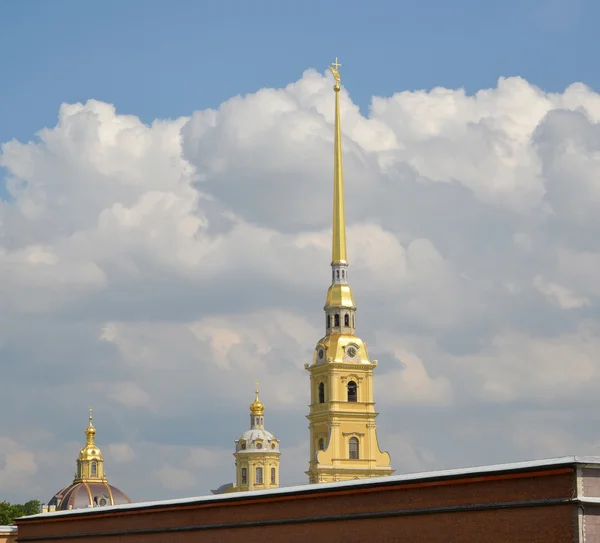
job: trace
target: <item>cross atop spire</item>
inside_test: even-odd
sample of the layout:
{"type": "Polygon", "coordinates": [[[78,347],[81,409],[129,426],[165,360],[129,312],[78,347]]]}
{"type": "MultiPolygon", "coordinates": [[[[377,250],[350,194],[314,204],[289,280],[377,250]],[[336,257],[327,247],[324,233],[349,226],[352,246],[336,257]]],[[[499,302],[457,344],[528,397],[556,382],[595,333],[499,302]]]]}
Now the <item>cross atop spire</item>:
{"type": "Polygon", "coordinates": [[[342,66],[343,65],[338,62],[338,58],[336,56],[335,62],[330,65],[329,67],[333,74],[336,82],[336,87],[335,85],[334,90],[339,90],[340,78],[339,72],[338,68],[342,66]]]}

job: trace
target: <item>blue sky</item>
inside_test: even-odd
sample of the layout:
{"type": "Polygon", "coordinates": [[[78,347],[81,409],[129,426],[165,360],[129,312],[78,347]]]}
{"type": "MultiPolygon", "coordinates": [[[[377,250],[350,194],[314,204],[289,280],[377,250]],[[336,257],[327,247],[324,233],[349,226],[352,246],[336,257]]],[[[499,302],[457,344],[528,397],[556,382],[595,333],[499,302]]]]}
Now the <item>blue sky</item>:
{"type": "Polygon", "coordinates": [[[29,139],[41,126],[54,126],[59,104],[93,98],[116,104],[118,112],[139,115],[143,121],[189,115],[192,110],[218,106],[226,98],[270,86],[278,87],[298,79],[308,66],[323,70],[337,54],[344,65],[344,80],[356,103],[366,112],[372,94],[385,96],[403,89],[428,89],[434,86],[465,87],[468,92],[495,86],[498,76],[520,75],[547,91],[561,91],[573,81],[581,81],[597,89],[600,85],[596,64],[591,58],[598,46],[596,27],[600,9],[597,2],[578,0],[453,0],[345,2],[317,1],[204,2],[188,0],[109,0],[84,2],[71,0],[43,1],[0,0],[0,71],[3,83],[0,89],[0,141],[29,139]]]}
{"type": "Polygon", "coordinates": [[[138,500],[203,494],[233,478],[232,441],[246,429],[255,380],[260,380],[268,427],[282,440],[282,483],[304,482],[308,456],[307,406],[310,382],[304,368],[324,330],[323,301],[330,279],[330,230],[334,92],[327,66],[338,56],[343,64],[342,121],[351,279],[360,313],[358,331],[378,364],[375,383],[380,443],[400,473],[574,454],[600,454],[600,433],[595,417],[600,407],[600,83],[596,58],[600,3],[581,0],[460,0],[397,2],[265,2],[0,0],[0,200],[3,173],[22,182],[0,206],[0,410],[14,415],[0,419],[0,500],[47,499],[70,480],[91,404],[110,480],[138,500]],[[46,126],[46,138],[35,146],[25,144],[46,126]],[[394,98],[378,101],[369,115],[371,96],[394,98]],[[438,86],[461,91],[420,92],[438,86]]]}

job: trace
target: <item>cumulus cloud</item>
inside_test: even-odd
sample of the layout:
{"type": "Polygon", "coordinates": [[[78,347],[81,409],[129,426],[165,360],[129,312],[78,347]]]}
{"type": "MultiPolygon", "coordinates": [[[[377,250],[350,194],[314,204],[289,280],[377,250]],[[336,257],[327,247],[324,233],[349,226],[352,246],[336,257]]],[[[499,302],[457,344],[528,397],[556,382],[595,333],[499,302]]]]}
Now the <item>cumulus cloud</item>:
{"type": "Polygon", "coordinates": [[[135,458],[135,454],[132,448],[129,444],[123,443],[112,443],[107,447],[108,457],[116,462],[121,463],[128,462],[135,458]]]}
{"type": "MultiPolygon", "coordinates": [[[[29,499],[27,482],[36,479],[41,499],[70,482],[88,405],[92,404],[110,479],[137,500],[205,492],[233,479],[232,441],[248,426],[248,408],[257,379],[266,410],[266,424],[282,441],[282,482],[302,483],[307,463],[308,377],[303,367],[324,330],[323,303],[329,280],[333,122],[332,78],[309,70],[295,83],[225,100],[218,108],[147,124],[98,100],[60,106],[56,126],[41,129],[31,142],[3,142],[0,157],[9,197],[0,204],[0,315],[0,360],[6,391],[0,400],[6,412],[26,395],[28,406],[0,422],[0,481],[11,499],[29,499]],[[44,431],[44,455],[37,455],[44,431]]],[[[373,99],[368,115],[363,115],[344,88],[341,99],[351,283],[358,303],[358,331],[379,363],[375,381],[380,447],[389,451],[399,472],[564,453],[566,437],[584,453],[594,451],[599,438],[593,431],[573,428],[557,411],[577,417],[596,404],[600,251],[599,193],[600,95],[579,83],[560,93],[548,93],[515,76],[470,95],[460,89],[415,90],[373,99]]]]}
{"type": "MultiPolygon", "coordinates": [[[[436,405],[449,405],[452,401],[452,389],[450,381],[443,376],[432,378],[428,373],[422,361],[413,353],[398,347],[393,354],[398,368],[385,374],[378,386],[378,398],[389,403],[413,405],[425,404],[436,405]]],[[[387,360],[389,364],[393,360],[387,360]]]]}
{"type": "Polygon", "coordinates": [[[533,286],[548,298],[554,301],[563,309],[568,309],[579,308],[590,305],[590,301],[584,297],[579,297],[567,288],[562,286],[559,284],[548,281],[540,275],[533,278],[533,286]]]}
{"type": "Polygon", "coordinates": [[[193,473],[187,470],[169,465],[165,465],[158,470],[157,473],[158,479],[165,488],[170,490],[181,491],[195,487],[195,478],[193,473]]]}
{"type": "Polygon", "coordinates": [[[19,486],[26,482],[30,482],[30,477],[36,473],[38,469],[34,453],[26,449],[23,445],[8,437],[2,437],[0,440],[0,482],[2,488],[12,492],[17,491],[19,486]]]}

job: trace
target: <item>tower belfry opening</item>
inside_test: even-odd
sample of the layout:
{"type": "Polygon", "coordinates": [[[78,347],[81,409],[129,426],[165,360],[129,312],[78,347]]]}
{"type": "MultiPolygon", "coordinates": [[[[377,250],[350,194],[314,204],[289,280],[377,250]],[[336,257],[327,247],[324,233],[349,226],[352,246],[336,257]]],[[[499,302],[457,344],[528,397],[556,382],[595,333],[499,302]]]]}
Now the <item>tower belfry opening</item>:
{"type": "Polygon", "coordinates": [[[366,345],[356,334],[356,308],[352,290],[348,281],[348,267],[346,243],[340,102],[340,64],[337,59],[330,67],[335,80],[334,175],[332,241],[332,283],[328,290],[324,309],[326,316],[326,334],[316,345],[312,364],[306,364],[305,368],[310,372],[311,402],[308,416],[310,433],[310,454],[308,475],[311,483],[337,481],[386,475],[393,473],[390,463],[390,454],[380,451],[377,439],[373,391],[373,371],[377,365],[377,360],[370,361],[366,345]]]}

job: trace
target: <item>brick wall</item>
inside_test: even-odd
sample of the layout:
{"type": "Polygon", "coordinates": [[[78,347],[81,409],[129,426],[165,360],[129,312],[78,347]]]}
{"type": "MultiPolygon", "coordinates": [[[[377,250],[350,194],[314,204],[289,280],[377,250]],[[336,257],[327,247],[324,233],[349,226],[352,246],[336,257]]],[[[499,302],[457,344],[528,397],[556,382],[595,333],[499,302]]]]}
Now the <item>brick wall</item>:
{"type": "Polygon", "coordinates": [[[442,513],[363,519],[349,518],[345,520],[314,522],[316,517],[428,509],[432,508],[567,498],[572,496],[575,480],[572,471],[555,473],[541,472],[534,476],[521,474],[402,485],[363,489],[324,490],[318,493],[293,495],[288,497],[266,494],[251,500],[244,500],[234,494],[230,500],[139,511],[73,515],[60,518],[49,515],[39,522],[26,521],[20,524],[20,539],[32,541],[31,537],[56,535],[116,532],[245,522],[284,521],[293,523],[181,532],[135,534],[69,539],[69,543],[98,542],[124,543],[185,542],[220,542],[247,540],[300,542],[371,541],[468,542],[522,541],[547,543],[574,541],[574,506],[566,505],[442,513]]]}

